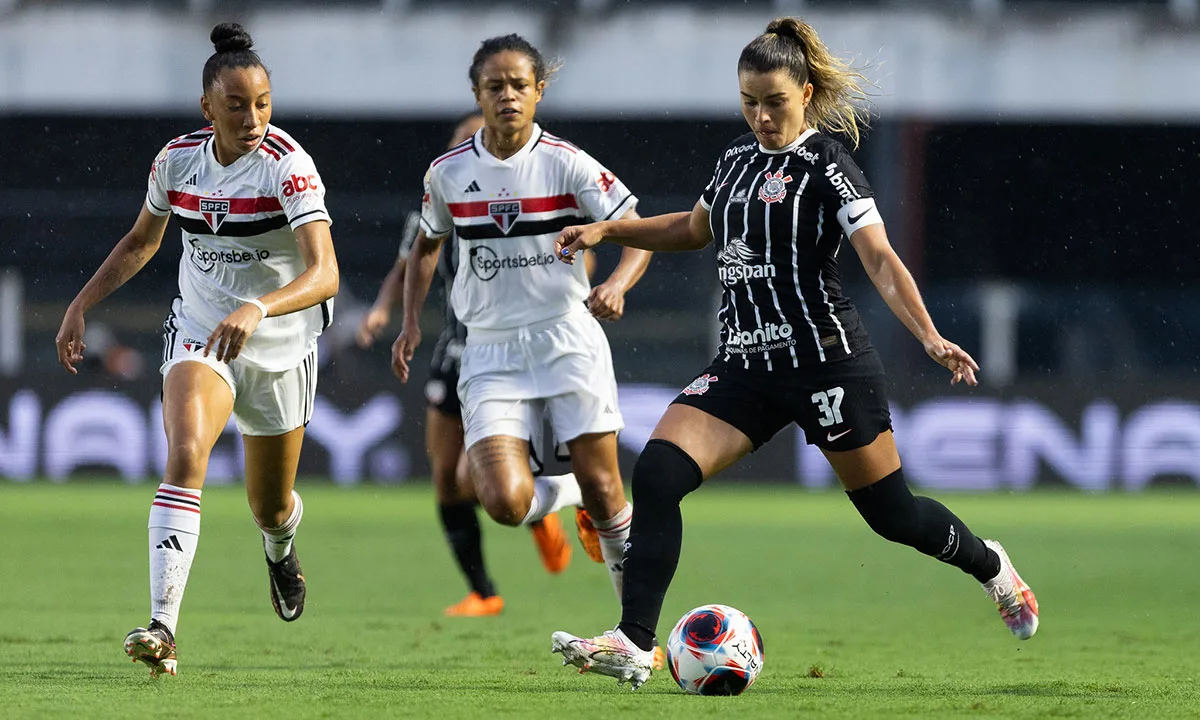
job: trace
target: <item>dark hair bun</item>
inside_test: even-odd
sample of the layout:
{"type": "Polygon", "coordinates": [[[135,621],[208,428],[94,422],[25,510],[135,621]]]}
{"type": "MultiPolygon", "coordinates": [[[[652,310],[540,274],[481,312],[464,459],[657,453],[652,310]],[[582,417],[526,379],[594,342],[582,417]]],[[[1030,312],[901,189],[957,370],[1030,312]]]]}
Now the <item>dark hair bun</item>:
{"type": "Polygon", "coordinates": [[[215,26],[210,35],[210,39],[213,44],[216,53],[240,52],[250,50],[253,46],[253,41],[249,33],[238,23],[222,23],[215,26]]]}
{"type": "Polygon", "coordinates": [[[791,17],[781,17],[770,22],[766,28],[765,33],[788,38],[802,45],[803,47],[804,41],[799,21],[795,18],[791,17]]]}

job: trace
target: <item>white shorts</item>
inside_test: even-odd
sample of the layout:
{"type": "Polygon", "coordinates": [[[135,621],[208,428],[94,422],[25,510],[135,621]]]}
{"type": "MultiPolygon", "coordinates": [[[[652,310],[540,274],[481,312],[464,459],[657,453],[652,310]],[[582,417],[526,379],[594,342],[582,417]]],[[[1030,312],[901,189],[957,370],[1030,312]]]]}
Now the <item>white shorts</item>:
{"type": "Polygon", "coordinates": [[[307,424],[311,418],[316,395],[317,365],[317,353],[315,349],[299,366],[286,371],[270,372],[248,365],[239,358],[230,363],[217,361],[213,352],[206,358],[203,353],[205,340],[187,337],[182,331],[173,329],[169,320],[164,335],[163,363],[160,368],[164,383],[171,368],[185,362],[199,362],[211,368],[227,382],[234,396],[233,416],[241,434],[251,436],[275,436],[284,434],[307,424]]]}
{"type": "Polygon", "coordinates": [[[625,427],[617,402],[617,390],[609,344],[600,323],[584,310],[550,322],[506,332],[502,340],[490,331],[469,330],[462,356],[458,391],[463,410],[465,446],[469,447],[483,438],[499,435],[530,439],[532,447],[542,448],[542,419],[548,419],[556,441],[567,442],[585,434],[615,432],[625,427]]]}

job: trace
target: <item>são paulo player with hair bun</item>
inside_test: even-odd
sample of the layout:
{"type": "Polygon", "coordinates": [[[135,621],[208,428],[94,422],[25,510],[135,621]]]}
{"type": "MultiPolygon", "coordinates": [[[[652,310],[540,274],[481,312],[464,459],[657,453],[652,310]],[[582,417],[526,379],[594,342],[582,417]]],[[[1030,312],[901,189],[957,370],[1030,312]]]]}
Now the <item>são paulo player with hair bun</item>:
{"type": "Polygon", "coordinates": [[[262,531],[272,603],[279,618],[292,622],[303,612],[306,587],[293,541],[304,507],[293,487],[304,431],[315,402],[317,337],[329,325],[339,277],[321,179],[314,163],[297,140],[272,123],[271,79],[246,30],[236,23],[222,23],[210,32],[215,51],[203,65],[200,110],[211,125],[178,136],[164,146],[150,167],[145,200],[133,226],[69,306],[56,339],[59,361],[72,375],[83,357],[84,314],[140,271],[158,250],[172,214],[183,232],[178,295],[170,304],[164,328],[162,406],[167,442],[166,472],[151,504],[149,523],[151,621],[127,634],[123,645],[128,656],[149,666],[153,675],[177,673],[175,635],[181,602],[198,541],[202,490],[211,449],[232,416],[243,437],[245,486],[252,514],[262,531]]]}

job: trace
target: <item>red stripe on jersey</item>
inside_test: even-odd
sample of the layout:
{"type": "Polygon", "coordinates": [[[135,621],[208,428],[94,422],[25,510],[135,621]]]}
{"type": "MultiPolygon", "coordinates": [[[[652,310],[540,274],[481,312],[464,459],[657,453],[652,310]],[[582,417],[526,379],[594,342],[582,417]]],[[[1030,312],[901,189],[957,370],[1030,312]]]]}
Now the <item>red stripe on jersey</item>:
{"type": "Polygon", "coordinates": [[[574,154],[579,151],[575,148],[567,144],[556,142],[552,142],[545,139],[539,140],[539,144],[545,144],[550,146],[557,147],[567,150],[574,154]]]}
{"type": "Polygon", "coordinates": [[[154,501],[151,505],[178,510],[183,510],[200,514],[200,509],[183,505],[170,504],[158,501],[154,501]]]}
{"type": "Polygon", "coordinates": [[[199,141],[185,142],[181,142],[169,145],[168,144],[167,150],[172,150],[198,146],[204,143],[205,141],[201,140],[199,141]]]}
{"type": "Polygon", "coordinates": [[[455,151],[447,153],[438,158],[431,164],[431,168],[436,166],[443,161],[449,158],[464,153],[472,148],[468,146],[455,151]]]}
{"type": "Polygon", "coordinates": [[[277,160],[282,159],[278,152],[269,147],[264,140],[263,142],[260,142],[259,149],[265,152],[277,160]]]}
{"type": "Polygon", "coordinates": [[[294,152],[295,148],[290,144],[281,136],[275,133],[268,133],[267,137],[272,139],[280,143],[286,150],[290,152],[294,152]]]}
{"type": "Polygon", "coordinates": [[[529,213],[548,212],[557,210],[579,208],[574,194],[565,194],[545,197],[519,198],[508,200],[499,200],[451,203],[447,203],[448,208],[453,216],[457,218],[486,217],[490,215],[489,204],[497,202],[520,202],[521,213],[529,213]]]}
{"type": "Polygon", "coordinates": [[[249,198],[223,198],[205,197],[177,191],[168,191],[168,200],[173,207],[199,212],[201,200],[218,201],[228,201],[230,214],[250,214],[272,212],[281,212],[283,208],[279,200],[275,197],[270,196],[249,198]]]}
{"type": "Polygon", "coordinates": [[[191,500],[199,501],[199,496],[193,494],[164,487],[161,487],[156,491],[159,492],[177,496],[191,500]]]}

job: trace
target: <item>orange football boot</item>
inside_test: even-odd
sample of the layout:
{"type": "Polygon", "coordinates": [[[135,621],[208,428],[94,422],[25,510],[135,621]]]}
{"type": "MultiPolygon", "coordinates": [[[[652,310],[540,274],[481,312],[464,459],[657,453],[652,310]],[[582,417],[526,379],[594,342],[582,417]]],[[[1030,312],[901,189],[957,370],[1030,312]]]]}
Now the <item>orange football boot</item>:
{"type": "Polygon", "coordinates": [[[529,526],[542,563],[547,572],[554,574],[562,573],[569,565],[573,553],[563,531],[561,521],[556,513],[552,513],[529,526]]]}
{"type": "Polygon", "coordinates": [[[502,612],[504,605],[502,597],[495,595],[485,598],[481,597],[477,592],[472,591],[461,601],[445,609],[444,614],[449,617],[480,617],[497,615],[502,612]]]}
{"type": "Polygon", "coordinates": [[[605,562],[602,552],[598,533],[587,511],[581,507],[576,507],[576,518],[577,534],[580,542],[589,558],[595,562],[600,563],[605,562]]]}

